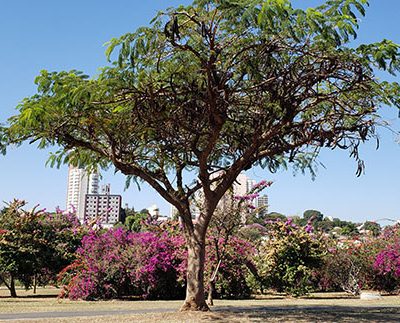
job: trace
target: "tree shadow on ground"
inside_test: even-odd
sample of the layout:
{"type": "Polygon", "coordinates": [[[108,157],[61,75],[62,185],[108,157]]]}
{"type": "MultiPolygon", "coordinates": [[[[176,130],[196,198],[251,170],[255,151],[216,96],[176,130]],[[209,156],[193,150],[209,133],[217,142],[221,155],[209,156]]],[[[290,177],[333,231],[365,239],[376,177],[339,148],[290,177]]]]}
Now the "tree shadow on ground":
{"type": "Polygon", "coordinates": [[[359,296],[345,295],[340,295],[336,296],[332,295],[322,297],[320,296],[318,296],[310,295],[306,297],[301,297],[301,299],[310,300],[319,300],[323,299],[328,300],[347,299],[357,299],[361,298],[359,296]]]}
{"type": "Polygon", "coordinates": [[[215,308],[209,317],[204,317],[205,321],[222,322],[244,322],[248,321],[253,322],[263,322],[267,321],[278,322],[399,322],[400,314],[400,307],[372,307],[368,308],[362,307],[323,306],[306,307],[308,306],[274,307],[257,307],[245,307],[241,308],[235,307],[223,307],[215,308]]]}
{"type": "Polygon", "coordinates": [[[0,296],[0,299],[7,299],[11,300],[16,299],[51,299],[56,299],[57,297],[57,295],[53,295],[49,294],[50,295],[46,295],[40,294],[42,295],[37,294],[39,295],[20,295],[22,296],[16,295],[18,296],[14,298],[9,296],[0,296]]]}

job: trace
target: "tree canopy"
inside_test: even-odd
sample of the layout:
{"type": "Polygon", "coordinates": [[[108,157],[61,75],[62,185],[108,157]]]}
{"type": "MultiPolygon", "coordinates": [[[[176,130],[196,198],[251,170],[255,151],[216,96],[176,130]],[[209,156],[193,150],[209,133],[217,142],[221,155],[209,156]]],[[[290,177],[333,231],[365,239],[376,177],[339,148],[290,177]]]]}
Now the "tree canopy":
{"type": "MultiPolygon", "coordinates": [[[[197,246],[201,250],[199,258],[203,258],[205,233],[216,205],[241,171],[258,164],[273,171],[289,162],[302,169],[309,167],[322,148],[345,149],[358,161],[358,175],[362,172],[363,164],[358,154],[359,144],[375,135],[375,127],[380,121],[378,110],[382,105],[400,106],[398,84],[379,80],[375,74],[376,68],[395,74],[399,69],[399,46],[389,40],[356,46],[349,45],[359,26],[359,17],[364,15],[368,2],[364,0],[330,0],[320,6],[303,10],[294,8],[288,0],[195,0],[192,5],[169,9],[156,15],[150,25],[111,40],[106,52],[111,64],[103,68],[98,76],[91,78],[79,71],[43,72],[35,79],[38,89],[37,94],[24,99],[18,107],[19,113],[10,119],[0,132],[1,149],[26,141],[39,142],[39,148],[54,146],[60,148],[48,159],[51,165],[70,163],[93,167],[108,167],[112,165],[132,180],[145,180],[163,197],[177,208],[182,218],[189,247],[197,246]],[[199,189],[206,200],[204,212],[193,222],[190,209],[190,201],[199,189]],[[185,173],[196,172],[197,178],[194,182],[186,181],[185,173]]],[[[196,303],[204,296],[194,297],[196,303]]]]}
{"type": "Polygon", "coordinates": [[[68,213],[63,213],[59,210],[53,214],[46,213],[44,210],[38,210],[36,207],[29,212],[23,209],[26,203],[25,201],[15,200],[0,211],[0,283],[4,283],[10,291],[12,297],[16,297],[15,281],[16,279],[27,288],[33,285],[36,287],[36,279],[43,283],[56,280],[55,277],[61,269],[74,260],[74,253],[80,244],[80,240],[84,231],[75,215],[68,213]]]}

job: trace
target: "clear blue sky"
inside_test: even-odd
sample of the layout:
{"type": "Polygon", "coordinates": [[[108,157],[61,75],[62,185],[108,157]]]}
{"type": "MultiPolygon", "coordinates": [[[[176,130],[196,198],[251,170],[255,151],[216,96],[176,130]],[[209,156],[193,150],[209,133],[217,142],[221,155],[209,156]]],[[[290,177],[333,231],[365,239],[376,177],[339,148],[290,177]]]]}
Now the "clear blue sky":
{"type": "MultiPolygon", "coordinates": [[[[15,113],[15,106],[25,97],[35,93],[34,78],[42,69],[59,70],[79,69],[91,75],[96,75],[97,68],[106,64],[103,44],[113,37],[135,30],[138,26],[147,24],[158,10],[181,4],[189,4],[188,0],[163,0],[141,1],[123,0],[105,1],[101,0],[69,1],[39,0],[15,0],[3,2],[0,14],[0,123],[15,113]]],[[[366,173],[359,178],[355,177],[356,165],[344,151],[324,151],[319,158],[327,168],[320,168],[316,180],[312,181],[309,176],[298,175],[294,177],[290,170],[272,174],[259,169],[250,170],[247,174],[257,180],[268,179],[275,182],[268,192],[270,199],[270,210],[290,215],[301,215],[305,209],[317,209],[327,215],[355,221],[371,220],[385,217],[400,219],[399,193],[400,179],[400,145],[391,133],[381,130],[381,148],[376,152],[374,143],[365,145],[361,151],[366,164],[366,173]]],[[[48,152],[36,150],[35,146],[25,145],[17,149],[12,149],[5,157],[0,155],[0,201],[9,201],[15,197],[27,200],[32,205],[39,203],[51,210],[58,205],[65,208],[67,171],[67,165],[58,170],[44,166],[48,152]]],[[[370,0],[371,5],[362,21],[357,42],[372,42],[387,38],[400,44],[400,27],[398,17],[400,10],[400,0],[370,0]]],[[[111,173],[105,175],[103,181],[111,183],[113,193],[121,193],[125,202],[139,210],[154,203],[159,205],[163,213],[169,213],[169,207],[159,196],[145,185],[140,193],[134,186],[123,192],[124,178],[120,175],[114,177],[111,173]]],[[[398,112],[387,109],[382,113],[392,121],[393,128],[399,131],[400,123],[397,117],[398,112]]],[[[304,7],[314,5],[322,1],[297,0],[304,7]]]]}

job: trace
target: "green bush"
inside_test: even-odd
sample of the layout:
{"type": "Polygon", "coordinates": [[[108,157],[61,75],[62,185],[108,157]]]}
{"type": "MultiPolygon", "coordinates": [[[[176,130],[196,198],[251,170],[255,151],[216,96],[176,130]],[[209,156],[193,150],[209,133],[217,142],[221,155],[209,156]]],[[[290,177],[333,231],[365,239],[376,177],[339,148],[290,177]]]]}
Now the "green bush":
{"type": "Polygon", "coordinates": [[[313,289],[313,278],[315,270],[321,267],[323,263],[323,257],[325,253],[325,247],[321,236],[312,233],[313,229],[310,223],[303,228],[295,224],[289,218],[286,222],[279,220],[271,222],[268,226],[268,233],[267,238],[260,247],[259,254],[256,258],[260,276],[267,286],[264,287],[274,289],[279,292],[284,292],[290,295],[295,296],[303,295],[309,292],[313,289]]]}

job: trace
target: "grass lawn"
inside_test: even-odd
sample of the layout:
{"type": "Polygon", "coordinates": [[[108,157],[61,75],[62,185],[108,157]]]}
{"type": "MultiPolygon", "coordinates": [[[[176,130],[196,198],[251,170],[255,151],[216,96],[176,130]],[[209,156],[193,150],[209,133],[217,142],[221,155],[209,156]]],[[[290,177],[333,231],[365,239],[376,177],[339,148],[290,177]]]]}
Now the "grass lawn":
{"type": "Polygon", "coordinates": [[[362,322],[398,322],[400,317],[400,296],[386,296],[376,300],[362,300],[350,297],[342,293],[319,293],[313,294],[306,298],[287,298],[277,295],[266,296],[260,299],[244,300],[216,300],[211,313],[176,313],[183,301],[126,301],[118,300],[93,302],[61,300],[56,298],[58,290],[50,288],[39,289],[37,295],[33,295],[31,291],[26,292],[21,290],[17,291],[19,297],[15,299],[8,297],[8,291],[0,288],[0,313],[78,312],[116,311],[115,315],[65,318],[45,318],[33,320],[22,320],[26,322],[139,322],[233,322],[362,322]],[[118,313],[118,311],[154,311],[152,310],[169,311],[165,313],[118,313]]]}

